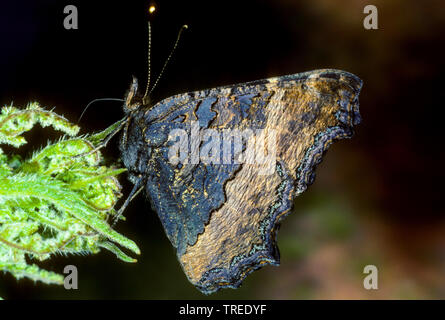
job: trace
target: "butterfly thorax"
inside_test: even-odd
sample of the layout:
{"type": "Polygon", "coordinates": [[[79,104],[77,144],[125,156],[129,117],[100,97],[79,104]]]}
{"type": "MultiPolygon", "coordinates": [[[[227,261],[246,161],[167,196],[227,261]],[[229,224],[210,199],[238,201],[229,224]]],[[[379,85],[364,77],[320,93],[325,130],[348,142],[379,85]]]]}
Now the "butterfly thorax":
{"type": "Polygon", "coordinates": [[[150,158],[152,150],[145,142],[144,136],[147,126],[144,122],[143,119],[144,110],[149,109],[151,105],[149,99],[147,99],[138,94],[138,83],[136,78],[134,78],[125,100],[124,111],[127,115],[127,119],[120,140],[120,149],[123,162],[129,173],[129,179],[134,183],[145,175],[147,164],[150,158]]]}

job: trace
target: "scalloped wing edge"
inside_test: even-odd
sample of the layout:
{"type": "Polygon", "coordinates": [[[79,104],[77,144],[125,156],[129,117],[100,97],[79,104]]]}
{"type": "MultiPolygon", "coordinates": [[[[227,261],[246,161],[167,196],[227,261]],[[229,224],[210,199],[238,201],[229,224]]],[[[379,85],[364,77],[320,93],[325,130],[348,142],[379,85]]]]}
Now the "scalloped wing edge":
{"type": "Polygon", "coordinates": [[[335,115],[340,122],[339,126],[330,127],[316,137],[314,143],[306,150],[304,159],[297,170],[297,181],[292,180],[283,162],[277,162],[277,172],[281,175],[282,181],[277,189],[278,199],[269,209],[269,215],[261,222],[260,231],[264,240],[262,247],[255,247],[246,255],[237,257],[233,260],[229,269],[223,268],[215,268],[206,272],[195,286],[204,294],[210,294],[224,288],[239,288],[246,277],[253,272],[267,265],[279,266],[280,262],[280,255],[276,240],[276,233],[282,220],[291,212],[293,199],[305,191],[314,181],[316,168],[322,161],[324,155],[333,142],[352,137],[354,133],[353,127],[361,122],[358,98],[363,84],[361,79],[352,74],[343,71],[342,76],[346,76],[354,83],[350,86],[354,94],[351,100],[339,100],[343,112],[335,115]]]}

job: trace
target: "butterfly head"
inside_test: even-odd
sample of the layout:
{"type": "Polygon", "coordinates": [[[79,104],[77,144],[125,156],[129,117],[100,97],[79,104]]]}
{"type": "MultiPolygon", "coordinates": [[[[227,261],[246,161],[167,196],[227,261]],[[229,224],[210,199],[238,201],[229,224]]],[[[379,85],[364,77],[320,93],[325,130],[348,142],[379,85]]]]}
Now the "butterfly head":
{"type": "Polygon", "coordinates": [[[148,96],[143,97],[139,94],[138,89],[138,80],[134,77],[133,76],[133,80],[129,90],[125,98],[124,111],[127,115],[134,111],[139,109],[141,107],[150,104],[150,100],[148,96]]]}

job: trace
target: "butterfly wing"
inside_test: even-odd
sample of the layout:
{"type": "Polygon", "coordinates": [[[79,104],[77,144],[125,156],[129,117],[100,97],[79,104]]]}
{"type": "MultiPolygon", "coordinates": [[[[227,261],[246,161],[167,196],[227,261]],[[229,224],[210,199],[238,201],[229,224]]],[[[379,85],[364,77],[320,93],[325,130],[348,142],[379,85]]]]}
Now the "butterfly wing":
{"type": "MultiPolygon", "coordinates": [[[[146,192],[159,216],[168,237],[177,251],[178,258],[189,280],[204,293],[210,293],[224,287],[238,287],[247,274],[267,264],[279,265],[279,254],[275,239],[278,224],[291,208],[293,198],[303,192],[313,180],[316,166],[331,143],[336,140],[351,137],[353,133],[353,126],[359,123],[358,97],[362,84],[361,80],[347,72],[327,69],[178,95],[164,100],[144,112],[140,117],[147,128],[142,134],[152,153],[145,170],[151,176],[146,185],[146,192]],[[183,130],[189,137],[184,143],[189,153],[184,161],[174,164],[169,158],[169,151],[175,141],[168,138],[175,129],[183,130]],[[205,129],[213,129],[207,142],[212,142],[229,152],[227,158],[221,150],[220,158],[227,161],[196,162],[196,155],[201,156],[207,144],[205,138],[196,134],[198,127],[200,133],[205,129]],[[243,140],[241,151],[229,144],[229,149],[224,149],[224,143],[215,134],[225,130],[256,133],[243,140]],[[249,154],[251,140],[262,141],[270,157],[262,156],[263,162],[255,162],[255,153],[249,154]]],[[[209,155],[216,155],[213,150],[209,155]]]]}

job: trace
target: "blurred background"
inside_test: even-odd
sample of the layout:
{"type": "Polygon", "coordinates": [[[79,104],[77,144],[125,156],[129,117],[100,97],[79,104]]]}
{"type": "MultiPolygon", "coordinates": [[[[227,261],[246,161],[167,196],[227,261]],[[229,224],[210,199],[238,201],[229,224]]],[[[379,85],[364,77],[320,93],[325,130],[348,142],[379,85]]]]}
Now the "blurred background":
{"type": "MultiPolygon", "coordinates": [[[[205,297],[188,282],[165,235],[160,222],[142,195],[130,205],[125,214],[127,221],[117,226],[118,231],[136,241],[143,251],[136,264],[123,263],[106,251],[92,256],[56,257],[39,265],[60,273],[67,264],[77,265],[79,272],[79,290],[67,290],[26,280],[17,281],[8,274],[2,274],[0,280],[0,296],[10,299],[343,299],[445,299],[445,247],[444,172],[443,130],[445,14],[443,1],[278,0],[272,1],[158,1],[152,25],[152,74],[158,74],[182,24],[189,25],[154,95],[155,101],[177,93],[324,68],[343,69],[363,78],[364,86],[360,98],[362,120],[353,139],[334,143],[318,168],[315,183],[295,201],[294,212],[285,219],[278,234],[281,267],[268,266],[250,275],[239,290],[227,289],[205,297]],[[379,290],[365,290],[363,269],[367,264],[377,265],[379,272],[379,290]],[[363,8],[369,4],[376,5],[379,11],[379,30],[365,30],[363,8]]],[[[134,74],[143,85],[146,79],[147,19],[148,1],[79,1],[51,0],[30,1],[19,0],[0,3],[0,104],[22,106],[31,101],[36,101],[75,122],[90,100],[104,97],[123,98],[134,74]],[[79,9],[79,30],[63,29],[63,8],[71,3],[79,9]]],[[[98,102],[90,108],[80,123],[84,133],[103,129],[123,116],[119,102],[98,102]]],[[[28,153],[57,134],[50,130],[34,129],[28,136],[28,153]]],[[[119,156],[116,138],[105,151],[110,160],[119,156]]],[[[126,195],[132,188],[123,175],[121,179],[126,195]]]]}

